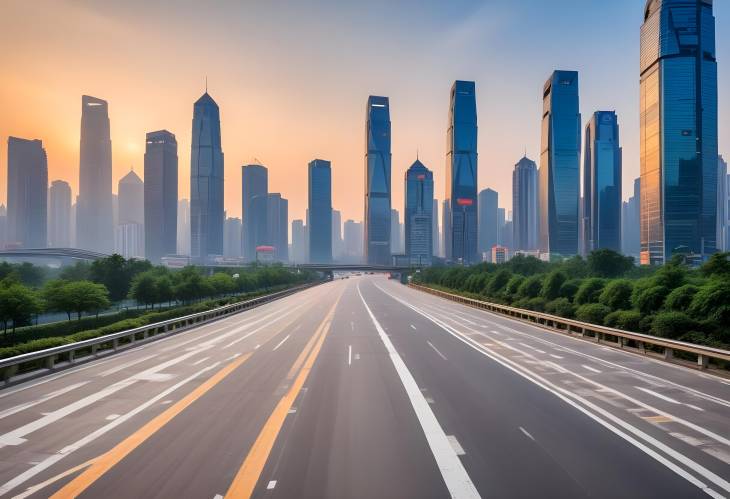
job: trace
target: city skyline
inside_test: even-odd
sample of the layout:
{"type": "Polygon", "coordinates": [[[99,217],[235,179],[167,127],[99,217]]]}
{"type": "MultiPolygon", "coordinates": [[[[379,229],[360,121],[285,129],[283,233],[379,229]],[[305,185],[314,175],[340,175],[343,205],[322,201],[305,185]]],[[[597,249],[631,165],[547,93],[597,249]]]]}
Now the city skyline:
{"type": "MultiPolygon", "coordinates": [[[[59,89],[40,91],[33,76],[43,77],[55,63],[13,62],[32,47],[20,43],[18,53],[0,56],[13,70],[0,95],[0,102],[8,111],[0,121],[0,135],[42,139],[48,153],[49,182],[60,179],[70,183],[74,198],[78,193],[78,97],[85,92],[109,102],[113,164],[113,189],[132,164],[142,171],[145,133],[151,129],[168,129],[179,138],[179,198],[189,198],[190,104],[202,93],[206,74],[213,94],[221,109],[223,151],[227,151],[225,170],[225,208],[230,216],[241,216],[240,166],[259,156],[270,169],[272,189],[289,197],[291,218],[303,218],[306,200],[304,165],[318,154],[333,160],[333,205],[342,211],[343,219],[362,220],[362,204],[353,199],[364,190],[361,175],[345,176],[361,162],[361,102],[370,92],[390,96],[393,126],[393,177],[400,178],[410,164],[416,148],[423,162],[433,165],[437,199],[442,198],[444,174],[443,128],[447,117],[442,98],[454,79],[475,79],[480,129],[479,153],[490,174],[481,171],[477,188],[491,187],[499,192],[503,206],[511,206],[511,168],[527,147],[527,157],[537,161],[539,145],[539,88],[547,72],[563,66],[580,71],[582,123],[596,109],[616,110],[621,119],[624,160],[623,200],[632,193],[632,179],[639,175],[638,126],[638,32],[643,15],[641,2],[618,1],[609,6],[597,4],[590,15],[603,16],[611,27],[627,37],[611,37],[619,46],[600,40],[586,40],[584,27],[576,23],[574,33],[561,33],[545,47],[527,43],[516,44],[502,55],[493,53],[470,59],[471,49],[451,62],[432,45],[419,49],[409,37],[386,62],[389,69],[407,50],[446,66],[436,77],[426,75],[427,70],[416,68],[419,78],[400,79],[396,72],[379,71],[373,76],[340,74],[334,67],[325,67],[335,93],[313,91],[305,81],[297,91],[306,96],[308,104],[289,105],[296,94],[280,82],[276,68],[264,67],[264,80],[275,83],[269,92],[257,93],[250,87],[235,86],[228,71],[216,58],[192,68],[165,67],[176,79],[164,96],[159,89],[170,78],[156,69],[150,73],[151,91],[145,92],[137,85],[121,85],[112,68],[138,60],[143,67],[151,63],[138,44],[105,60],[89,48],[79,53],[99,62],[78,74],[55,69],[59,89]],[[282,125],[288,130],[300,123],[313,106],[325,121],[345,126],[321,125],[310,127],[287,148],[276,147],[277,126],[282,125]],[[514,61],[502,69],[511,88],[504,94],[527,104],[510,110],[509,99],[495,98],[506,87],[488,77],[488,71],[508,55],[514,61]],[[265,106],[271,109],[255,131],[246,123],[265,106]],[[602,54],[602,64],[589,63],[589,50],[602,54]],[[577,38],[586,48],[575,48],[577,38]],[[536,63],[515,65],[515,60],[536,63]],[[273,99],[282,103],[271,107],[273,99]]],[[[445,25],[437,34],[459,46],[483,37],[507,36],[505,44],[512,38],[505,31],[520,20],[526,9],[546,11],[537,1],[516,7],[501,1],[478,9],[465,2],[459,8],[430,5],[417,18],[431,27],[439,15],[445,16],[445,25]],[[487,20],[492,15],[505,23],[502,28],[487,20]]],[[[90,18],[113,23],[111,45],[122,27],[136,19],[130,8],[98,4],[69,6],[56,22],[68,28],[90,18]]],[[[45,39],[61,36],[50,20],[56,6],[42,3],[36,7],[10,3],[3,24],[24,14],[37,13],[39,26],[49,26],[45,39]]],[[[720,154],[727,145],[728,105],[722,97],[726,70],[719,64],[720,110],[720,154]]],[[[186,6],[171,11],[171,26],[158,35],[175,40],[181,27],[192,21],[186,6]]],[[[551,12],[555,28],[577,19],[568,1],[551,12]]],[[[0,151],[0,202],[6,203],[6,150],[0,151]]],[[[717,57],[722,63],[728,50],[730,37],[718,28],[717,57]]],[[[78,41],[63,40],[51,47],[51,55],[71,50],[78,41]]],[[[714,8],[719,27],[727,16],[728,6],[719,2],[714,8]]],[[[384,27],[385,42],[396,36],[399,19],[384,27]]],[[[393,186],[393,205],[402,206],[403,194],[400,186],[393,186]]],[[[94,29],[85,24],[79,35],[81,40],[93,40],[94,29]]],[[[247,6],[263,16],[264,26],[271,15],[264,6],[247,6]]],[[[524,20],[537,29],[529,41],[547,29],[533,24],[534,13],[524,20]]],[[[348,36],[360,48],[364,34],[357,30],[348,36]]],[[[223,5],[212,16],[218,18],[237,8],[223,5]]],[[[197,62],[206,49],[205,44],[189,56],[197,62]]],[[[303,48],[318,49],[324,42],[316,38],[303,48]]],[[[18,30],[9,24],[1,36],[10,36],[18,30]]],[[[375,56],[376,49],[362,48],[367,59],[375,56]]],[[[344,8],[345,23],[355,14],[344,8]]],[[[286,38],[275,51],[293,44],[286,38]]],[[[309,71],[295,66],[293,73],[309,71]]]]}

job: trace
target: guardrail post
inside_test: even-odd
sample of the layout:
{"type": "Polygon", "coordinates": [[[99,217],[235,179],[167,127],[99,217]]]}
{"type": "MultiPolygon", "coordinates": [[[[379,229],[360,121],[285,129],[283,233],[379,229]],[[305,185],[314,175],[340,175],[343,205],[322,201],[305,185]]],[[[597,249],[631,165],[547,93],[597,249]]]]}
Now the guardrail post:
{"type": "Polygon", "coordinates": [[[119,342],[118,338],[114,338],[112,341],[112,347],[114,351],[118,350],[119,346],[119,342]]]}
{"type": "Polygon", "coordinates": [[[708,368],[709,363],[709,359],[707,355],[698,354],[697,362],[699,369],[703,370],[708,368]]]}
{"type": "Polygon", "coordinates": [[[7,382],[9,380],[17,373],[18,369],[18,365],[17,364],[15,365],[9,366],[2,370],[2,377],[3,381],[7,382]]]}
{"type": "Polygon", "coordinates": [[[73,364],[74,362],[75,356],[75,352],[74,350],[70,350],[68,353],[69,357],[69,363],[73,364]]]}
{"type": "Polygon", "coordinates": [[[664,359],[667,360],[672,360],[674,357],[674,352],[672,348],[666,347],[664,349],[664,359]]]}
{"type": "Polygon", "coordinates": [[[638,343],[637,341],[638,347],[638,349],[641,354],[646,354],[646,346],[644,342],[643,341],[639,341],[638,343]]]}
{"type": "Polygon", "coordinates": [[[55,355],[51,355],[51,356],[45,358],[44,361],[44,367],[50,370],[54,368],[55,362],[55,355]]]}
{"type": "Polygon", "coordinates": [[[604,339],[604,334],[600,332],[596,332],[595,335],[596,341],[597,343],[601,343],[604,339]]]}

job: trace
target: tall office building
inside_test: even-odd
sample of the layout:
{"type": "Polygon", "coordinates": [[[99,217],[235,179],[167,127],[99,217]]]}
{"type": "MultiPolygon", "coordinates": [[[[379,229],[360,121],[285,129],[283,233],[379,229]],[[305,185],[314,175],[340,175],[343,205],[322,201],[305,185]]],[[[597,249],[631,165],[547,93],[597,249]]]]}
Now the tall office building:
{"type": "Polygon", "coordinates": [[[7,235],[7,210],[4,204],[0,204],[0,249],[4,249],[7,241],[6,237],[7,235]]]}
{"type": "Polygon", "coordinates": [[[274,247],[274,260],[280,262],[288,262],[289,258],[288,247],[288,200],[282,197],[280,193],[269,193],[267,196],[267,234],[268,244],[274,247]]]}
{"type": "Polygon", "coordinates": [[[31,140],[13,137],[9,137],[7,153],[7,242],[22,248],[45,248],[47,244],[47,217],[48,173],[46,152],[40,140],[31,140]]]}
{"type": "Polygon", "coordinates": [[[721,156],[718,156],[717,187],[717,251],[728,251],[727,240],[728,218],[728,197],[727,164],[721,156]]]}
{"type": "Polygon", "coordinates": [[[533,251],[538,248],[539,234],[538,227],[539,223],[538,212],[538,171],[536,163],[525,156],[515,164],[513,172],[512,197],[513,225],[513,250],[533,251]]]}
{"type": "Polygon", "coordinates": [[[431,265],[433,257],[433,208],[434,204],[433,193],[433,173],[417,159],[405,173],[405,207],[404,212],[405,234],[405,253],[411,265],[431,265]]]}
{"type": "Polygon", "coordinates": [[[144,183],[134,171],[131,171],[118,182],[118,223],[115,229],[115,251],[126,258],[140,258],[144,256],[144,183]]]}
{"type": "Polygon", "coordinates": [[[177,144],[175,135],[166,130],[146,133],[146,148],[144,158],[144,199],[145,255],[147,259],[154,263],[160,263],[163,256],[177,254],[178,167],[177,144]]]}
{"type": "Polygon", "coordinates": [[[641,28],[640,89],[641,225],[641,264],[660,264],[669,260],[674,253],[686,253],[699,260],[716,251],[718,126],[717,67],[715,55],[715,24],[711,0],[647,0],[644,12],[644,22],[641,28]]]}
{"type": "Polygon", "coordinates": [[[348,220],[344,222],[343,230],[343,234],[345,250],[345,257],[348,262],[353,263],[358,263],[362,262],[363,256],[363,250],[364,246],[363,241],[363,223],[352,220],[348,220]]]}
{"type": "Polygon", "coordinates": [[[307,247],[306,228],[303,220],[297,219],[292,221],[291,225],[292,239],[291,252],[290,259],[292,263],[299,264],[306,263],[308,262],[307,255],[307,247]]]}
{"type": "Polygon", "coordinates": [[[58,248],[67,248],[71,247],[71,203],[72,195],[70,186],[67,182],[60,180],[54,180],[49,188],[48,203],[48,246],[58,248]]]}
{"type": "Polygon", "coordinates": [[[440,246],[439,216],[438,206],[440,202],[434,198],[432,205],[432,255],[437,258],[441,253],[440,246]]]}
{"type": "Polygon", "coordinates": [[[313,263],[330,263],[332,259],[332,214],[331,191],[331,163],[325,160],[315,159],[308,164],[308,201],[309,261],[313,263]]]}
{"type": "Polygon", "coordinates": [[[108,116],[108,105],[106,101],[94,97],[83,95],[82,101],[79,182],[79,190],[77,206],[76,247],[111,254],[114,246],[113,239],[115,221],[113,217],[112,198],[112,157],[110,133],[110,124],[108,116]]]}
{"type": "Polygon", "coordinates": [[[474,82],[456,80],[451,88],[449,112],[449,124],[447,134],[446,179],[445,200],[450,208],[446,220],[447,224],[443,228],[444,232],[448,232],[446,252],[446,258],[454,262],[468,264],[478,262],[478,220],[477,197],[478,164],[477,153],[477,114],[474,82]]]}
{"type": "Polygon", "coordinates": [[[224,247],[223,256],[231,258],[239,258],[242,254],[241,242],[242,226],[241,218],[235,218],[229,217],[225,219],[224,228],[224,247]]]}
{"type": "Polygon", "coordinates": [[[621,239],[622,249],[622,253],[628,256],[632,256],[638,262],[641,249],[640,238],[640,199],[641,195],[640,190],[640,178],[636,178],[634,181],[633,195],[627,201],[622,203],[622,220],[621,231],[622,235],[621,239]]]}
{"type": "Polygon", "coordinates": [[[596,249],[610,249],[617,252],[621,252],[621,227],[622,151],[620,145],[618,120],[614,111],[597,111],[592,116],[585,129],[584,153],[583,188],[584,251],[586,255],[596,249]]]}
{"type": "Polygon", "coordinates": [[[338,210],[332,210],[332,256],[334,261],[338,261],[342,257],[343,251],[342,226],[341,217],[341,212],[338,210]]]}
{"type": "Polygon", "coordinates": [[[391,208],[391,215],[390,219],[391,229],[390,228],[391,235],[391,242],[390,242],[392,254],[401,254],[403,251],[401,244],[400,223],[400,214],[397,209],[391,208]]]}
{"type": "Polygon", "coordinates": [[[483,260],[485,254],[490,261],[493,246],[500,244],[501,240],[501,228],[499,224],[498,192],[488,188],[479,192],[478,213],[478,250],[483,260]]]}
{"type": "Polygon", "coordinates": [[[221,145],[220,116],[218,105],[206,91],[195,103],[192,124],[190,204],[191,244],[191,256],[195,262],[203,262],[213,255],[221,255],[223,251],[224,199],[224,157],[221,145]]]}
{"type": "Polygon", "coordinates": [[[264,166],[257,164],[251,164],[242,166],[242,252],[244,259],[248,262],[256,261],[256,250],[258,246],[272,244],[269,239],[268,210],[268,171],[264,166]]]}
{"type": "Polygon", "coordinates": [[[367,101],[366,120],[365,188],[364,227],[364,253],[365,261],[369,264],[389,265],[391,261],[391,224],[390,220],[391,212],[391,126],[389,108],[389,101],[388,97],[370,96],[367,101]]]}
{"type": "Polygon", "coordinates": [[[190,255],[191,242],[190,223],[190,203],[188,199],[181,199],[178,201],[177,216],[177,242],[176,246],[178,255],[190,255]]]}
{"type": "Polygon", "coordinates": [[[580,150],[581,140],[579,102],[579,80],[577,71],[554,71],[543,87],[543,105],[541,151],[539,174],[539,210],[540,251],[552,257],[566,257],[578,254],[579,226],[580,166],[580,150]]]}

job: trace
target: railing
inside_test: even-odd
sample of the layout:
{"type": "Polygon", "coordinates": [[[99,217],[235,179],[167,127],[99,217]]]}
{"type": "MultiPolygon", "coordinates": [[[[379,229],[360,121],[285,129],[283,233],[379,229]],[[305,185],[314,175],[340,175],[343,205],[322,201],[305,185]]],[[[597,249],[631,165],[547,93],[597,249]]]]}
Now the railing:
{"type": "Polygon", "coordinates": [[[534,324],[567,334],[590,338],[597,342],[623,349],[629,349],[644,355],[648,355],[654,350],[664,360],[671,361],[676,358],[675,354],[681,353],[686,357],[696,356],[697,366],[701,369],[708,368],[710,359],[730,361],[730,351],[722,349],[705,346],[602,326],[548,314],[478,300],[416,284],[410,283],[409,287],[453,301],[481,309],[509,316],[515,319],[534,324]]]}
{"type": "Polygon", "coordinates": [[[253,308],[318,284],[310,283],[240,302],[219,307],[209,310],[106,335],[86,340],[28,353],[0,360],[0,386],[7,385],[15,381],[13,378],[22,375],[23,379],[59,368],[65,367],[97,358],[140,343],[168,336],[241,311],[253,308]]]}

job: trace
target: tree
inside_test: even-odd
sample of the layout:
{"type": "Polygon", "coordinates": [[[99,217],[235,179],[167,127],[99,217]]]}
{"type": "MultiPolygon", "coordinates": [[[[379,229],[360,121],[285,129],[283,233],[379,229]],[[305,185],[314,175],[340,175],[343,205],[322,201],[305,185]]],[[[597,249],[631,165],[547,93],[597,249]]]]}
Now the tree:
{"type": "Polygon", "coordinates": [[[187,266],[175,275],[176,279],[176,283],[174,287],[175,296],[183,302],[188,303],[196,299],[206,296],[210,296],[213,291],[209,284],[199,272],[197,268],[193,266],[187,266]]]}
{"type": "Polygon", "coordinates": [[[582,282],[577,291],[574,298],[574,302],[579,305],[597,302],[600,295],[605,285],[605,280],[598,278],[589,278],[582,281],[582,282]]]}
{"type": "Polygon", "coordinates": [[[138,302],[143,303],[146,307],[151,304],[153,308],[155,303],[160,301],[157,284],[157,279],[152,271],[148,271],[139,274],[133,279],[129,296],[138,302]]]}
{"type": "Polygon", "coordinates": [[[505,265],[514,273],[529,276],[544,272],[548,267],[548,263],[538,259],[533,256],[525,256],[521,254],[518,254],[508,261],[505,265]]]}
{"type": "Polygon", "coordinates": [[[118,301],[127,297],[130,289],[132,280],[134,276],[140,273],[151,269],[152,265],[148,261],[132,259],[126,260],[118,254],[115,254],[110,257],[94,261],[91,265],[90,270],[91,280],[104,285],[109,291],[109,296],[112,301],[118,301]]]}
{"type": "Polygon", "coordinates": [[[699,325],[696,321],[683,312],[671,311],[658,313],[653,320],[651,330],[652,334],[657,336],[675,339],[679,338],[685,334],[698,329],[699,325]]]}
{"type": "Polygon", "coordinates": [[[576,318],[581,321],[595,324],[602,325],[606,316],[612,311],[604,305],[597,303],[589,303],[580,306],[576,311],[576,318]]]}
{"type": "Polygon", "coordinates": [[[687,283],[687,285],[681,286],[671,291],[667,296],[664,305],[666,309],[674,311],[688,311],[694,297],[700,289],[696,286],[687,283]]]}
{"type": "Polygon", "coordinates": [[[607,306],[613,310],[626,310],[631,308],[631,298],[633,290],[633,286],[631,281],[626,279],[620,279],[618,280],[613,280],[608,283],[599,296],[599,302],[602,304],[607,306]]]}
{"type": "Polygon", "coordinates": [[[169,275],[163,275],[158,278],[156,282],[158,298],[160,302],[168,302],[168,304],[173,300],[174,296],[174,289],[172,280],[169,275]]]}
{"type": "Polygon", "coordinates": [[[727,279],[721,279],[715,278],[700,288],[693,298],[689,310],[690,314],[699,319],[711,319],[719,325],[726,327],[730,324],[730,281],[727,279]]]}
{"type": "Polygon", "coordinates": [[[0,321],[2,321],[4,329],[4,334],[7,334],[8,323],[12,321],[12,329],[14,333],[16,327],[29,324],[33,315],[41,311],[41,302],[33,291],[24,285],[18,284],[10,284],[12,285],[0,288],[0,321]]]}
{"type": "Polygon", "coordinates": [[[63,288],[68,284],[68,281],[58,279],[47,281],[41,292],[45,310],[53,312],[63,312],[67,314],[68,320],[71,320],[71,315],[74,310],[73,304],[68,300],[69,296],[68,293],[65,293],[63,288]]]}
{"type": "Polygon", "coordinates": [[[640,323],[643,315],[639,312],[634,310],[617,310],[607,315],[604,319],[604,323],[606,326],[624,330],[636,332],[640,330],[640,323]]]}
{"type": "Polygon", "coordinates": [[[570,318],[574,317],[575,311],[575,306],[571,303],[569,299],[564,297],[560,297],[553,300],[547,303],[544,310],[548,313],[561,316],[566,318],[570,318]]]}
{"type": "Polygon", "coordinates": [[[703,274],[709,277],[716,276],[721,276],[730,277],[730,252],[726,252],[722,253],[715,253],[702,265],[701,270],[703,274]]]}
{"type": "Polygon", "coordinates": [[[511,272],[506,269],[501,269],[497,271],[492,279],[489,283],[487,288],[489,296],[496,297],[500,293],[510,280],[512,276],[511,272]]]}
{"type": "Polygon", "coordinates": [[[517,292],[517,296],[524,298],[533,298],[537,297],[540,293],[543,287],[543,275],[534,275],[527,278],[520,286],[517,292]]]}
{"type": "Polygon", "coordinates": [[[643,290],[638,293],[634,293],[632,297],[633,304],[643,314],[650,314],[657,311],[661,308],[669,291],[665,286],[653,286],[643,290]]]}
{"type": "Polygon", "coordinates": [[[563,284],[560,289],[559,295],[571,301],[573,301],[582,282],[582,279],[570,279],[563,284]]]}
{"type": "Polygon", "coordinates": [[[59,276],[63,281],[70,281],[91,280],[91,273],[90,269],[91,265],[85,261],[80,261],[71,266],[67,266],[62,269],[59,276]]]}
{"type": "Polygon", "coordinates": [[[219,272],[214,274],[208,278],[208,284],[212,287],[213,291],[216,295],[223,295],[232,292],[235,288],[235,284],[232,278],[228,273],[219,272]]]}
{"type": "Polygon", "coordinates": [[[620,277],[633,268],[634,265],[633,258],[624,256],[612,250],[603,248],[591,252],[588,257],[588,266],[590,274],[597,277],[604,277],[609,278],[616,277],[620,277]]]}
{"type": "Polygon", "coordinates": [[[560,290],[563,284],[567,281],[567,277],[565,273],[559,270],[553,270],[546,278],[543,284],[541,292],[541,296],[548,300],[553,300],[560,296],[560,290]]]}
{"type": "Polygon", "coordinates": [[[96,313],[110,306],[109,293],[107,289],[101,284],[95,283],[88,281],[74,281],[66,284],[59,290],[65,295],[63,299],[68,301],[70,307],[77,315],[77,319],[81,319],[82,312],[96,313]]]}

